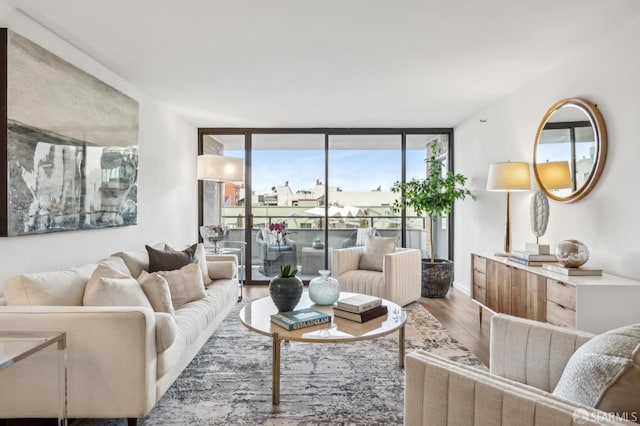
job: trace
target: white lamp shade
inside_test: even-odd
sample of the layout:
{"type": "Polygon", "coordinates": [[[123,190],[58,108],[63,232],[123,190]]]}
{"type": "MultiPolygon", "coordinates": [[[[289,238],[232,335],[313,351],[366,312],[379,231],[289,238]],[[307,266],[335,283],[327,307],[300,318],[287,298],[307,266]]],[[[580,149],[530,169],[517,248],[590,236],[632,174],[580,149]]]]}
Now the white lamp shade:
{"type": "Polygon", "coordinates": [[[205,180],[223,182],[242,182],[244,177],[243,169],[244,161],[242,158],[228,157],[226,156],[207,154],[197,156],[197,176],[198,180],[205,180]]]}
{"type": "Polygon", "coordinates": [[[531,189],[529,164],[525,162],[505,162],[501,163],[490,164],[487,182],[487,191],[525,191],[531,189]]]}
{"type": "Polygon", "coordinates": [[[541,184],[545,188],[549,190],[571,188],[572,184],[569,165],[568,161],[556,161],[552,162],[548,162],[538,163],[535,165],[537,174],[541,184]]]}

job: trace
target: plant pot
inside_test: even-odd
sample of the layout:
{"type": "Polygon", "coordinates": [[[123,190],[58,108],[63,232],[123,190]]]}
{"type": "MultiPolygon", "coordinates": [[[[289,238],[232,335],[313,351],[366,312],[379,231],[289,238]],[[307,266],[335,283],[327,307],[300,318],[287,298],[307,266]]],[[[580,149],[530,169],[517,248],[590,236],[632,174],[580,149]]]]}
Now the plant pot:
{"type": "Polygon", "coordinates": [[[283,278],[278,275],[271,280],[269,284],[269,291],[273,302],[280,312],[286,312],[294,310],[300,299],[303,291],[303,283],[301,279],[296,276],[292,277],[283,278]]]}
{"type": "Polygon", "coordinates": [[[435,259],[432,264],[431,259],[422,259],[422,297],[439,298],[446,296],[453,282],[454,274],[454,266],[453,261],[441,259],[435,259]]]}

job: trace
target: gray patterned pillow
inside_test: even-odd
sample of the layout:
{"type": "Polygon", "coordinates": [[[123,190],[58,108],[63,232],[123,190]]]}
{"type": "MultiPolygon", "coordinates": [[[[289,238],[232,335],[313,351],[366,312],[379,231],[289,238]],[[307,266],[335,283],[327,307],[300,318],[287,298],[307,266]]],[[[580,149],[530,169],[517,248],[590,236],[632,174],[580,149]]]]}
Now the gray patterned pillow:
{"type": "Polygon", "coordinates": [[[394,252],[398,238],[396,237],[377,237],[369,236],[365,244],[364,251],[359,263],[359,269],[378,271],[383,271],[383,261],[386,254],[394,252]]]}
{"type": "Polygon", "coordinates": [[[637,416],[640,411],[640,324],[635,324],[606,332],[596,336],[578,349],[569,360],[557,385],[553,392],[554,395],[605,411],[615,413],[623,417],[633,415],[637,416]]]}

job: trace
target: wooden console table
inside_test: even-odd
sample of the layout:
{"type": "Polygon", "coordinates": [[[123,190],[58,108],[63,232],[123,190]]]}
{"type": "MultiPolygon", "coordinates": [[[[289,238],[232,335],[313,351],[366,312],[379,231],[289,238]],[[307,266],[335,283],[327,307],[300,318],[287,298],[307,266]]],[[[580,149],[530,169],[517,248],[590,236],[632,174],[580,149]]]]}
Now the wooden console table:
{"type": "Polygon", "coordinates": [[[487,309],[495,313],[504,313],[595,333],[599,333],[629,324],[640,323],[640,310],[637,306],[640,299],[640,282],[607,274],[600,276],[568,276],[547,271],[539,267],[531,267],[508,261],[506,257],[471,253],[472,297],[479,306],[479,316],[481,322],[483,309],[487,309]]]}

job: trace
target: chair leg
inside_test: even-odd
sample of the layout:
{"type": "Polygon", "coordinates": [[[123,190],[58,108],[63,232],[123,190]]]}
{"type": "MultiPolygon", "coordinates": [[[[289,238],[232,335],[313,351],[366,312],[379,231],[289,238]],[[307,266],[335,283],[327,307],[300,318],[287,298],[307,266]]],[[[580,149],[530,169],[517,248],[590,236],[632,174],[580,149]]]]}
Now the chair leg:
{"type": "Polygon", "coordinates": [[[128,426],[137,426],[137,418],[127,418],[127,422],[128,426]]]}

